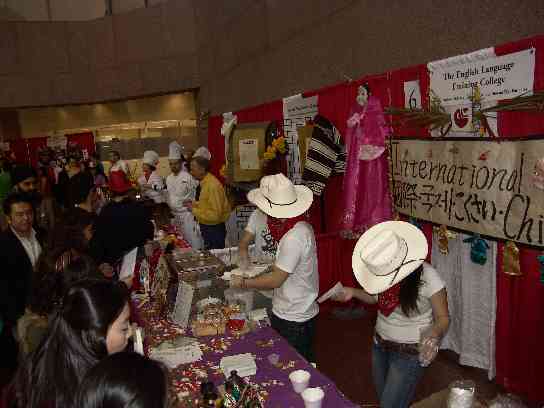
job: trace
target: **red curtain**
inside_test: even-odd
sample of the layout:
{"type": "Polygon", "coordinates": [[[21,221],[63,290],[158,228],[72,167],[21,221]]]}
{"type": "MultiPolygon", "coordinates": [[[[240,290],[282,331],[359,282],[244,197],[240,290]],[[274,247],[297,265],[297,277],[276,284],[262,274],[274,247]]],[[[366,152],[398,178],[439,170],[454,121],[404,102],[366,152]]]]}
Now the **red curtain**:
{"type": "Polygon", "coordinates": [[[43,148],[47,147],[47,137],[36,137],[34,138],[30,138],[26,140],[28,146],[29,156],[30,163],[32,167],[36,167],[39,159],[38,151],[43,148]]]}
{"type": "Polygon", "coordinates": [[[15,162],[18,164],[29,164],[30,160],[29,161],[29,156],[28,147],[26,139],[17,139],[9,142],[10,147],[10,151],[12,152],[15,157],[15,162]]]}
{"type": "MultiPolygon", "coordinates": [[[[498,251],[496,346],[496,366],[497,374],[496,381],[509,390],[522,395],[534,402],[544,402],[544,388],[541,383],[544,376],[544,317],[544,285],[539,282],[540,266],[536,257],[542,252],[526,247],[520,246],[520,264],[523,277],[513,277],[502,273],[503,246],[500,242],[498,251]]],[[[499,135],[503,137],[522,137],[527,135],[544,133],[544,114],[538,113],[505,112],[498,116],[499,135]]],[[[534,38],[504,45],[494,48],[498,56],[534,47],[536,52],[534,89],[544,90],[544,35],[534,38]]]]}
{"type": "Polygon", "coordinates": [[[85,133],[70,134],[66,136],[68,145],[74,144],[79,146],[82,150],[86,149],[89,156],[93,154],[95,150],[94,136],[92,132],[83,132],[85,133]]]}

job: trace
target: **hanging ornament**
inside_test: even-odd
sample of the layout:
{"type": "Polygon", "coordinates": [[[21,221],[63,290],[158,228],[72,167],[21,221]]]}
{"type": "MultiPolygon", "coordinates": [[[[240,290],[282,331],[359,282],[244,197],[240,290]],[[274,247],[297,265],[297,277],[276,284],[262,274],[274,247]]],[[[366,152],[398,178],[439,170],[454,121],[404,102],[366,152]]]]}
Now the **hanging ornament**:
{"type": "Polygon", "coordinates": [[[540,283],[544,285],[544,254],[537,256],[537,260],[539,261],[540,265],[540,283]]]}
{"type": "Polygon", "coordinates": [[[440,227],[435,227],[434,230],[437,235],[438,244],[439,250],[443,255],[448,255],[449,251],[449,239],[456,238],[456,233],[452,232],[447,229],[446,225],[440,225],[440,227]]]}
{"type": "Polygon", "coordinates": [[[466,243],[471,243],[471,250],[470,255],[472,262],[480,265],[484,265],[487,261],[487,250],[490,248],[487,242],[478,234],[475,234],[471,237],[467,238],[462,241],[466,243]]]}
{"type": "Polygon", "coordinates": [[[519,250],[515,243],[512,241],[507,241],[504,246],[503,253],[503,273],[513,276],[521,276],[522,274],[520,269],[519,250]]]}

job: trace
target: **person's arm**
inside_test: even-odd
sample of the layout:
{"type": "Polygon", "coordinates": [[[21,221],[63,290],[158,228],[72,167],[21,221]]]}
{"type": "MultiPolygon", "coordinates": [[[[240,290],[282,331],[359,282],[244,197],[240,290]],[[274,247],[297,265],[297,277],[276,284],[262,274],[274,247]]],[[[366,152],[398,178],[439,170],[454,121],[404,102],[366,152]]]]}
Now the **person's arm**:
{"type": "Polygon", "coordinates": [[[268,272],[253,278],[246,278],[238,275],[234,275],[231,277],[230,286],[234,288],[268,290],[278,288],[282,285],[289,276],[289,273],[284,271],[275,265],[272,265],[270,272],[268,272]]]}
{"type": "Polygon", "coordinates": [[[239,242],[239,267],[243,269],[247,269],[249,261],[249,246],[256,236],[247,230],[247,229],[243,231],[242,237],[239,242]]]}
{"type": "Polygon", "coordinates": [[[343,287],[342,292],[334,297],[333,299],[340,302],[347,302],[354,298],[368,304],[373,304],[377,303],[376,297],[367,293],[364,289],[359,288],[347,287],[343,287]]]}
{"type": "Polygon", "coordinates": [[[441,339],[446,333],[449,327],[449,323],[450,323],[446,289],[443,288],[431,296],[430,300],[433,313],[434,321],[431,331],[431,335],[436,338],[441,339]]]}

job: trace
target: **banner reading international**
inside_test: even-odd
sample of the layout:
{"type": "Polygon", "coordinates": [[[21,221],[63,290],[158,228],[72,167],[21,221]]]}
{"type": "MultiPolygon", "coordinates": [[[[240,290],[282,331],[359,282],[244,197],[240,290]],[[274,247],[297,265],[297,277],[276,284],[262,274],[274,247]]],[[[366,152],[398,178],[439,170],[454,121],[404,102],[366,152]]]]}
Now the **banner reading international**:
{"type": "Polygon", "coordinates": [[[476,86],[480,89],[482,100],[487,102],[508,99],[528,93],[533,91],[535,59],[535,49],[530,49],[497,57],[491,57],[484,60],[472,61],[452,66],[439,66],[430,70],[430,88],[444,106],[453,105],[460,105],[470,103],[470,99],[476,86]]]}
{"type": "Polygon", "coordinates": [[[394,206],[398,212],[431,222],[506,240],[511,240],[537,246],[544,246],[544,137],[527,140],[504,140],[499,142],[469,139],[445,139],[435,140],[393,139],[391,146],[391,161],[392,187],[394,206]]]}

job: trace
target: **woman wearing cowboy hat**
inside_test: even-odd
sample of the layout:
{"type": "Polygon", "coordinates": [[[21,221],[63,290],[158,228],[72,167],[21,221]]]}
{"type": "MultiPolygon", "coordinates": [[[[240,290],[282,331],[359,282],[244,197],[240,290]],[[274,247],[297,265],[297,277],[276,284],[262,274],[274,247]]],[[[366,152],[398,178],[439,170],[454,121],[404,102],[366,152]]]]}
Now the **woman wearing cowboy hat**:
{"type": "Polygon", "coordinates": [[[249,279],[238,276],[231,276],[231,287],[263,290],[274,289],[271,319],[272,327],[281,335],[304,357],[310,362],[315,361],[313,351],[313,339],[315,331],[315,318],[319,311],[316,301],[319,283],[315,236],[311,225],[306,222],[303,214],[310,208],[314,195],[307,186],[294,185],[282,174],[271,175],[261,178],[260,188],[248,192],[248,200],[257,206],[266,216],[266,221],[271,234],[278,243],[274,264],[268,273],[249,279]]]}
{"type": "Polygon", "coordinates": [[[421,230],[409,223],[400,221],[388,221],[376,225],[366,231],[357,242],[352,258],[352,265],[355,276],[362,288],[346,287],[334,300],[345,302],[355,298],[365,302],[379,305],[372,352],[372,374],[381,408],[401,408],[408,407],[413,397],[416,386],[426,367],[436,357],[440,340],[447,331],[449,324],[449,316],[446,291],[444,283],[434,268],[424,261],[428,252],[427,240],[421,230]]]}

